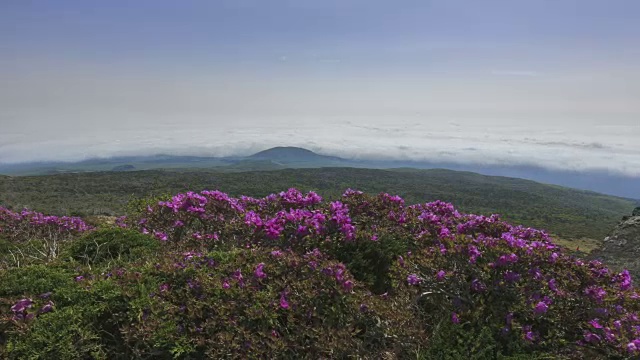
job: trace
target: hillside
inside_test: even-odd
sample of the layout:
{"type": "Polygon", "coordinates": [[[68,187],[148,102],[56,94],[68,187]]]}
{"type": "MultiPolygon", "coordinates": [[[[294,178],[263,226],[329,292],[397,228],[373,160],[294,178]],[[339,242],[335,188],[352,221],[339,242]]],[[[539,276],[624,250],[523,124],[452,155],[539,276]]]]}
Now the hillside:
{"type": "Polygon", "coordinates": [[[451,204],[440,201],[410,206],[399,196],[385,193],[368,194],[348,189],[334,202],[312,193],[291,189],[262,198],[232,197],[218,190],[175,194],[167,201],[153,201],[133,207],[113,225],[95,228],[76,217],[57,217],[31,212],[14,212],[0,207],[0,291],[0,358],[13,359],[425,359],[492,359],[515,360],[637,359],[640,352],[638,291],[627,271],[613,272],[599,262],[586,262],[565,251],[546,232],[512,225],[497,218],[461,213],[451,204]]]}
{"type": "Polygon", "coordinates": [[[121,166],[133,166],[138,170],[189,170],[198,171],[204,169],[225,172],[275,170],[285,168],[301,168],[346,167],[372,169],[394,169],[403,167],[409,169],[445,169],[459,171],[468,171],[491,176],[513,177],[578,189],[584,189],[612,195],[640,199],[640,178],[632,176],[612,173],[600,170],[583,171],[548,169],[540,166],[511,164],[507,165],[473,164],[465,164],[449,162],[401,160],[351,159],[321,155],[307,149],[296,147],[273,147],[248,156],[213,157],[209,156],[187,156],[162,154],[146,156],[123,156],[104,158],[96,158],[73,162],[38,162],[11,164],[0,163],[0,174],[15,176],[46,175],[70,173],[110,171],[121,166]]]}
{"type": "Polygon", "coordinates": [[[122,214],[128,201],[133,198],[190,190],[219,189],[234,195],[264,196],[293,187],[317,191],[328,198],[338,198],[342,189],[352,188],[373,193],[386,192],[400,194],[411,204],[437,200],[449,201],[463,211],[484,214],[500,213],[508,220],[518,224],[546,229],[562,237],[575,238],[603,239],[624,215],[628,215],[635,205],[632,200],[543,184],[519,179],[487,176],[471,173],[446,170],[419,170],[407,169],[385,170],[342,168],[288,169],[276,171],[255,171],[232,173],[205,170],[199,171],[157,171],[107,172],[0,178],[0,203],[17,208],[25,207],[56,214],[122,214]]]}

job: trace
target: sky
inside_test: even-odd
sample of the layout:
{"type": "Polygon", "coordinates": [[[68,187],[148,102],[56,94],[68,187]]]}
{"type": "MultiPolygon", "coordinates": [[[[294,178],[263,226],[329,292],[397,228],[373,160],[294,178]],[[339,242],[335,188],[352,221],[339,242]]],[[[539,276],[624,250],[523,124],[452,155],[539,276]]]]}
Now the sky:
{"type": "Polygon", "coordinates": [[[52,160],[72,161],[95,157],[165,153],[216,156],[248,154],[274,146],[301,146],[323,154],[352,158],[407,159],[465,163],[539,165],[552,169],[600,170],[640,177],[640,0],[216,0],[56,1],[0,0],[0,163],[52,160]]]}

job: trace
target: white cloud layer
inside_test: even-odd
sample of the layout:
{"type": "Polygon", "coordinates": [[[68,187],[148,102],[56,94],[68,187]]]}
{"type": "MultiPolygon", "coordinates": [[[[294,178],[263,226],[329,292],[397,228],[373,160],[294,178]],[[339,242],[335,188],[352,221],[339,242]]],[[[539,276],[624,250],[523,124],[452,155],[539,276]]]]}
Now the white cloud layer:
{"type": "Polygon", "coordinates": [[[58,67],[53,70],[0,72],[0,161],[6,163],[47,160],[76,160],[117,155],[169,153],[219,156],[250,153],[279,145],[301,146],[327,154],[353,158],[385,158],[493,164],[532,164],[557,169],[601,169],[640,177],[640,73],[637,66],[599,67],[548,69],[538,72],[520,70],[496,71],[471,67],[460,73],[420,72],[398,70],[373,73],[344,61],[332,65],[348,67],[342,74],[337,67],[329,72],[303,64],[288,65],[293,67],[282,73],[249,71],[239,65],[218,71],[202,68],[172,74],[155,69],[144,71],[125,71],[109,68],[58,67]]]}

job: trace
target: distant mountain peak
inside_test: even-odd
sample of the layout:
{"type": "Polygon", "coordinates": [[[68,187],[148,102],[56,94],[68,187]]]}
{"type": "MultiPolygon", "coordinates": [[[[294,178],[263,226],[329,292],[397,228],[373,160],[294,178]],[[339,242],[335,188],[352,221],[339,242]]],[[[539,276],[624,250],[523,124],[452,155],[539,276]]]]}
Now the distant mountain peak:
{"type": "Polygon", "coordinates": [[[341,160],[340,158],[336,157],[320,155],[310,150],[298,147],[284,146],[279,147],[274,147],[249,156],[249,158],[260,159],[266,159],[278,161],[278,160],[299,161],[330,160],[341,160]]]}

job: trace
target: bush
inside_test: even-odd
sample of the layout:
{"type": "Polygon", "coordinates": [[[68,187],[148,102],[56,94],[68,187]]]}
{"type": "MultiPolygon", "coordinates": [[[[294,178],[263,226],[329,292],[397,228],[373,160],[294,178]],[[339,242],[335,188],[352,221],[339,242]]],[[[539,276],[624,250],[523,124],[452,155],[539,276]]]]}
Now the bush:
{"type": "Polygon", "coordinates": [[[148,256],[158,251],[161,244],[155,239],[151,237],[132,230],[117,228],[106,228],[90,232],[70,243],[65,253],[68,257],[87,265],[94,265],[103,264],[114,260],[121,262],[148,256]]]}
{"type": "Polygon", "coordinates": [[[102,342],[102,337],[86,323],[84,318],[86,314],[77,311],[77,307],[68,307],[39,317],[28,330],[11,340],[7,345],[6,350],[8,358],[19,359],[59,359],[63,360],[84,359],[110,359],[105,352],[102,342]]]}
{"type": "Polygon", "coordinates": [[[58,266],[48,266],[40,264],[41,265],[33,265],[5,270],[0,273],[0,297],[31,296],[35,296],[73,285],[73,272],[65,268],[58,266]]]}
{"type": "Polygon", "coordinates": [[[4,335],[8,339],[3,350],[0,346],[0,355],[4,354],[6,358],[21,359],[25,358],[94,359],[131,359],[131,354],[122,338],[120,330],[128,320],[127,313],[129,299],[116,283],[105,281],[97,281],[88,286],[89,279],[68,282],[67,287],[58,287],[53,292],[25,298],[14,298],[13,303],[17,304],[21,301],[27,300],[31,303],[24,311],[15,311],[13,307],[5,316],[0,317],[0,336],[4,335]]]}
{"type": "MultiPolygon", "coordinates": [[[[219,260],[199,254],[183,254],[176,258],[167,258],[141,275],[156,278],[157,285],[150,297],[142,297],[135,306],[138,320],[124,330],[130,342],[137,342],[136,353],[138,357],[176,355],[199,358],[266,358],[278,353],[280,358],[321,357],[341,358],[351,354],[367,354],[386,345],[385,332],[375,320],[374,304],[366,305],[368,297],[361,291],[354,291],[355,283],[343,265],[328,260],[318,251],[301,256],[294,253],[244,250],[227,257],[218,255],[219,260]],[[139,339],[148,339],[144,348],[139,339]]],[[[120,281],[122,286],[139,281],[129,272],[120,281]]]]}
{"type": "Polygon", "coordinates": [[[65,250],[72,261],[6,270],[0,280],[0,336],[8,339],[0,354],[10,358],[27,358],[39,353],[52,357],[165,358],[327,358],[416,357],[454,359],[594,358],[621,359],[640,355],[640,300],[628,272],[614,273],[597,261],[586,263],[567,254],[542,231],[510,225],[494,217],[459,214],[452,205],[440,201],[406,207],[402,199],[384,193],[374,197],[348,190],[340,201],[325,203],[314,193],[303,194],[293,189],[261,199],[234,198],[217,191],[183,194],[145,207],[116,223],[129,229],[103,229],[84,236],[65,250]]]}

